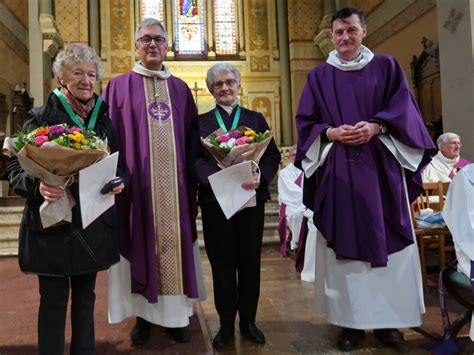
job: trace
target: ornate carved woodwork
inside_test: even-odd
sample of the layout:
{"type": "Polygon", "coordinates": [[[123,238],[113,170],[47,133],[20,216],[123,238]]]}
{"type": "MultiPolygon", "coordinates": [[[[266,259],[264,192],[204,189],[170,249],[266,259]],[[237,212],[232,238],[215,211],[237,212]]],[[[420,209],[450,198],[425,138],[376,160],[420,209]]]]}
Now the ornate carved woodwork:
{"type": "Polygon", "coordinates": [[[416,98],[424,121],[434,142],[439,135],[443,133],[442,118],[441,89],[440,75],[439,48],[433,48],[433,43],[423,36],[421,43],[423,46],[423,50],[419,56],[414,56],[411,63],[412,76],[412,80],[416,98]]]}

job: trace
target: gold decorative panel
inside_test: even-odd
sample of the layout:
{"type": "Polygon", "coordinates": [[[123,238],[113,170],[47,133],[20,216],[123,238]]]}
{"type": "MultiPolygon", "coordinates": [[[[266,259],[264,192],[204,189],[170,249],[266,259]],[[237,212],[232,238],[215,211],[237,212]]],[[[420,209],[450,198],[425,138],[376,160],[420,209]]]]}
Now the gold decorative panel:
{"type": "Polygon", "coordinates": [[[250,50],[269,50],[268,29],[268,15],[267,0],[250,0],[250,5],[249,12],[250,16],[249,23],[250,50]]]}
{"type": "Polygon", "coordinates": [[[252,110],[255,111],[262,113],[266,119],[270,126],[270,124],[272,115],[271,104],[271,100],[266,97],[257,97],[253,99],[252,104],[252,110]]]}
{"type": "Polygon", "coordinates": [[[81,42],[88,43],[88,7],[87,0],[55,0],[55,19],[62,38],[65,43],[76,42],[81,42]]]}
{"type": "Polygon", "coordinates": [[[270,58],[268,55],[266,56],[259,57],[255,56],[250,56],[250,61],[251,71],[254,72],[269,72],[270,70],[270,58]]]}
{"type": "Polygon", "coordinates": [[[113,56],[111,57],[112,71],[115,73],[125,73],[131,70],[132,68],[132,58],[128,56],[124,57],[113,56]]]}
{"type": "Polygon", "coordinates": [[[347,1],[347,6],[349,6],[357,8],[363,11],[365,15],[369,14],[376,8],[384,2],[384,0],[351,0],[347,1]]]}
{"type": "Polygon", "coordinates": [[[111,50],[128,50],[131,48],[130,25],[130,20],[132,17],[130,14],[130,0],[110,0],[110,22],[111,50]]]}
{"type": "Polygon", "coordinates": [[[5,5],[10,11],[21,23],[25,28],[28,28],[28,1],[26,0],[2,0],[5,5]]]}
{"type": "Polygon", "coordinates": [[[288,0],[288,32],[290,41],[313,41],[313,38],[317,35],[319,26],[323,15],[322,11],[323,5],[321,0],[288,0]]]}

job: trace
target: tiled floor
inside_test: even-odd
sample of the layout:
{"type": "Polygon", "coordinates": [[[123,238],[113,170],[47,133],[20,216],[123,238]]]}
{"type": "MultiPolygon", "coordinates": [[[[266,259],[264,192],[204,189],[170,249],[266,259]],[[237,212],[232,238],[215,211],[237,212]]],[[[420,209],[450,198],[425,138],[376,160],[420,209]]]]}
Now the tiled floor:
{"type": "MultiPolygon", "coordinates": [[[[323,318],[314,313],[313,285],[300,281],[292,260],[288,258],[280,258],[275,248],[267,247],[262,254],[261,291],[257,323],[266,336],[267,342],[265,346],[258,346],[240,337],[237,329],[234,341],[223,349],[219,354],[336,354],[341,353],[334,347],[338,331],[336,327],[326,324],[323,318]]],[[[170,340],[160,327],[153,328],[152,338],[148,344],[139,348],[131,348],[129,334],[134,322],[132,318],[118,325],[107,325],[106,292],[106,272],[100,273],[97,284],[96,322],[97,354],[191,354],[213,354],[211,340],[219,328],[218,319],[212,299],[212,281],[209,263],[204,254],[203,263],[208,299],[195,306],[195,315],[191,318],[192,342],[185,344],[177,344],[170,340]]],[[[16,259],[0,259],[0,355],[18,354],[25,355],[37,353],[36,323],[38,300],[37,280],[35,276],[24,275],[19,271],[16,259]]],[[[429,354],[420,348],[420,344],[432,341],[428,334],[440,335],[442,326],[434,287],[431,287],[430,294],[426,295],[427,312],[424,317],[424,323],[421,330],[405,329],[406,347],[398,349],[385,349],[369,331],[360,350],[355,354],[429,354]]],[[[462,338],[463,354],[472,354],[474,349],[468,338],[462,338]]],[[[69,340],[70,331],[66,333],[69,340]]]]}

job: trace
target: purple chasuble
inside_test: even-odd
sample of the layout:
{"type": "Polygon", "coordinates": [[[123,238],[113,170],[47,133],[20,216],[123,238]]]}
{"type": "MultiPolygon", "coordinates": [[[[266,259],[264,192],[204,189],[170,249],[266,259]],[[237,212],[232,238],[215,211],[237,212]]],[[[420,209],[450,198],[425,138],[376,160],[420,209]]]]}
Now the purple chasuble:
{"type": "MultiPolygon", "coordinates": [[[[150,170],[150,155],[148,126],[143,77],[135,72],[131,72],[110,80],[102,95],[103,99],[109,106],[109,114],[112,119],[120,155],[119,163],[129,179],[123,192],[116,196],[117,224],[120,252],[131,263],[132,293],[140,293],[151,303],[158,302],[157,276],[159,272],[155,244],[155,235],[150,170]]],[[[179,208],[181,236],[182,274],[184,294],[191,298],[198,298],[192,243],[197,237],[195,221],[197,214],[195,189],[188,177],[186,161],[186,143],[189,139],[190,128],[192,120],[197,118],[197,112],[192,95],[186,83],[172,75],[167,80],[172,107],[176,149],[177,169],[179,192],[179,208]]]]}
{"type": "MultiPolygon", "coordinates": [[[[406,199],[401,167],[396,159],[376,136],[367,143],[356,146],[347,146],[339,142],[334,143],[325,161],[309,179],[305,178],[303,203],[314,212],[314,223],[336,255],[337,259],[349,259],[369,262],[374,266],[386,266],[389,254],[399,251],[413,243],[412,224],[406,199]]],[[[393,57],[378,55],[363,68],[356,71],[344,71],[326,63],[317,66],[308,75],[308,79],[301,96],[296,118],[298,133],[297,162],[303,160],[308,150],[327,126],[337,127],[344,124],[354,125],[360,121],[383,123],[391,136],[409,147],[425,150],[423,158],[416,172],[405,171],[409,200],[413,201],[422,189],[421,170],[429,161],[435,147],[423,123],[422,117],[399,64],[393,57]]]]}

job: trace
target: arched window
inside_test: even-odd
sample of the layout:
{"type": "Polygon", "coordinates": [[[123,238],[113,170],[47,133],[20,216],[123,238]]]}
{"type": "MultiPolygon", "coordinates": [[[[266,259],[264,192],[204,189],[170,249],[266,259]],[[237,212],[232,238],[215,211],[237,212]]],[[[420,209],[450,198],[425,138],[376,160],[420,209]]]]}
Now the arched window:
{"type": "Polygon", "coordinates": [[[239,53],[239,39],[238,6],[239,0],[140,0],[140,20],[147,17],[152,17],[161,21],[165,26],[169,35],[168,43],[170,48],[174,53],[174,59],[196,59],[201,60],[208,57],[214,57],[234,59],[239,53]]]}

